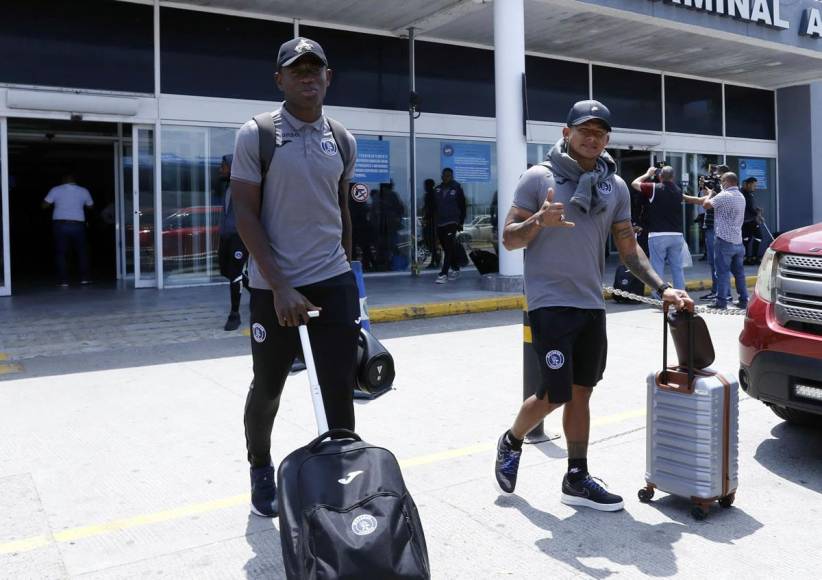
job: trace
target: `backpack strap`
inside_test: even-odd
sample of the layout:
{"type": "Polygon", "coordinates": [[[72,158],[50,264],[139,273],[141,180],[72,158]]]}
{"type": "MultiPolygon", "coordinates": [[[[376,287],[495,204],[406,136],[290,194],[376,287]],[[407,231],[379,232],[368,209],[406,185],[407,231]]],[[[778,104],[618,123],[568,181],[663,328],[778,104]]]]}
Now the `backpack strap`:
{"type": "Polygon", "coordinates": [[[258,126],[259,138],[259,156],[261,172],[261,194],[266,176],[271,164],[272,159],[277,147],[282,144],[281,118],[279,113],[266,112],[261,114],[256,115],[253,119],[258,126]]]}
{"type": "Polygon", "coordinates": [[[344,171],[352,157],[352,153],[349,142],[346,135],[346,128],[339,122],[329,117],[326,117],[334,139],[338,147],[344,166],[344,171]]]}

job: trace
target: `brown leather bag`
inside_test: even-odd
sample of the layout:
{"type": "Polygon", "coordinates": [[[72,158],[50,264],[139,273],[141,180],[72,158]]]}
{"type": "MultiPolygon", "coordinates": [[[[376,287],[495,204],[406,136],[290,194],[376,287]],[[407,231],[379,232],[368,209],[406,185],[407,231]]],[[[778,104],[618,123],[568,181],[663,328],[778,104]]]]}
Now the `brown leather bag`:
{"type": "Polygon", "coordinates": [[[699,370],[709,367],[715,360],[715,351],[705,320],[690,309],[678,311],[665,306],[665,325],[669,327],[678,357],[679,367],[687,369],[699,370]]]}

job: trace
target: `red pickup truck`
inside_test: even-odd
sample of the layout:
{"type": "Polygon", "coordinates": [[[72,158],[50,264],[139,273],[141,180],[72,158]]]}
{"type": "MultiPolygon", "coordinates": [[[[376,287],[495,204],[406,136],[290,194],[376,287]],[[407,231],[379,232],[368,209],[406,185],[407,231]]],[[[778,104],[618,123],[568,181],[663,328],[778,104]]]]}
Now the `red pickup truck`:
{"type": "Polygon", "coordinates": [[[743,330],[740,336],[740,384],[747,394],[765,403],[781,418],[796,424],[822,424],[822,223],[787,232],[776,239],[762,258],[753,298],[749,303],[743,330]]]}

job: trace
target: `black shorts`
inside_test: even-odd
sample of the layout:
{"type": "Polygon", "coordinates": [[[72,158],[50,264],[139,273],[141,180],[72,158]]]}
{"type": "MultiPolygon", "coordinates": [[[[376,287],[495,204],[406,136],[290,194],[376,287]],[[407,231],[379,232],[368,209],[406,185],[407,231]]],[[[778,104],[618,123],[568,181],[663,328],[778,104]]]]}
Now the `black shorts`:
{"type": "Polygon", "coordinates": [[[219,266],[221,275],[229,279],[230,282],[239,281],[241,278],[248,257],[248,253],[239,235],[235,234],[225,237],[220,236],[218,255],[219,266]]]}
{"type": "Polygon", "coordinates": [[[570,401],[572,397],[572,384],[593,388],[602,378],[606,366],[607,346],[605,311],[596,309],[582,309],[570,307],[550,307],[536,309],[528,313],[532,334],[532,345],[536,352],[540,365],[542,381],[536,392],[537,398],[544,398],[546,394],[550,403],[562,403],[570,401]]]}

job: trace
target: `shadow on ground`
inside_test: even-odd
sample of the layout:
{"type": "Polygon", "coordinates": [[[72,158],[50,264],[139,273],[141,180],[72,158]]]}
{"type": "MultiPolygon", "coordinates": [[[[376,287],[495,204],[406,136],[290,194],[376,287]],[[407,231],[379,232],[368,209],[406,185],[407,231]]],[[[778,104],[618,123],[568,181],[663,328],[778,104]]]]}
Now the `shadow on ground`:
{"type": "Polygon", "coordinates": [[[246,533],[246,541],[255,553],[243,567],[245,576],[248,580],[265,579],[285,579],[279,532],[272,519],[259,517],[249,512],[246,533]]]}
{"type": "Polygon", "coordinates": [[[771,432],[772,438],[766,440],[759,444],[754,457],[761,465],[781,478],[822,494],[822,427],[806,427],[793,425],[783,422],[775,426],[771,432]]]}
{"type": "Polygon", "coordinates": [[[523,498],[516,496],[500,496],[495,502],[497,506],[518,510],[535,526],[550,534],[534,544],[545,554],[568,565],[581,573],[600,579],[623,572],[606,566],[601,568],[587,565],[582,560],[590,558],[606,559],[620,566],[635,567],[640,574],[656,577],[670,577],[679,573],[673,546],[685,534],[694,534],[713,542],[728,544],[754,533],[762,527],[761,523],[738,509],[714,511],[706,521],[696,522],[689,516],[690,501],[671,496],[664,497],[650,504],[672,520],[657,524],[649,524],[636,520],[628,510],[607,514],[581,507],[569,517],[563,519],[535,508],[523,498]]]}

